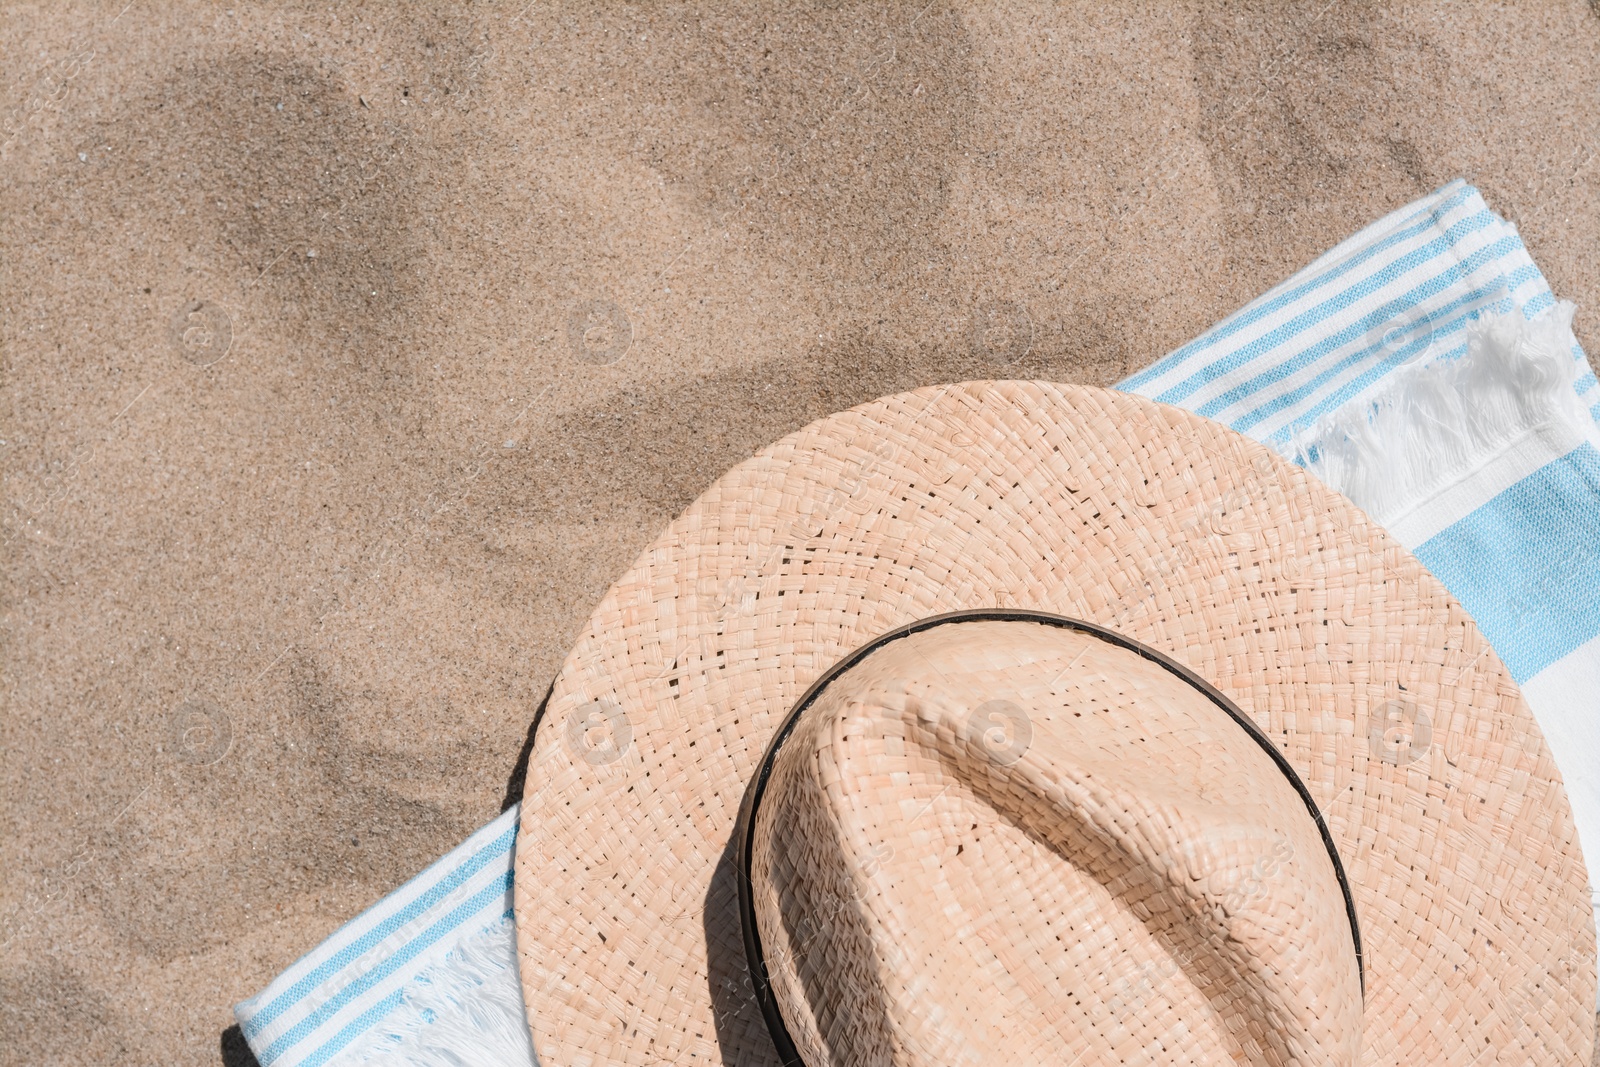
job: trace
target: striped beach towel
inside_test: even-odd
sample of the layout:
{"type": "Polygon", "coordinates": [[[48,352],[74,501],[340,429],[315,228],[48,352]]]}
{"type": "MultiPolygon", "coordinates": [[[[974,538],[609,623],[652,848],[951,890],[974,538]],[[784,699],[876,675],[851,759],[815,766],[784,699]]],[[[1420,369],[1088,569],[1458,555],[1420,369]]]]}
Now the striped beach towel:
{"type": "Polygon", "coordinates": [[[511,887],[518,810],[515,806],[473,834],[465,842],[291,966],[259,994],[234,1009],[244,1037],[263,1067],[320,1067],[365,1063],[513,1066],[536,1063],[525,1021],[516,964],[511,887]]]}
{"type": "MultiPolygon", "coordinates": [[[[1122,389],[1198,412],[1270,445],[1347,494],[1412,550],[1462,602],[1523,688],[1564,776],[1586,856],[1600,856],[1600,428],[1600,388],[1570,330],[1571,307],[1557,302],[1512,225],[1492,213],[1476,190],[1459,180],[1373,224],[1202,335],[1121,384],[1122,389]]],[[[512,808],[394,894],[342,929],[235,1011],[244,1034],[263,1067],[344,1066],[379,1061],[410,1064],[536,1064],[524,1021],[509,903],[517,809],[512,808]]]]}
{"type": "MultiPolygon", "coordinates": [[[[1530,319],[1555,306],[1555,298],[1513,226],[1493,213],[1473,186],[1458,180],[1357,233],[1278,286],[1179,349],[1119,384],[1120,389],[1191,410],[1286,452],[1294,432],[1371,389],[1398,366],[1423,359],[1464,355],[1467,325],[1485,313],[1517,310],[1530,319]]],[[[1574,388],[1594,417],[1600,417],[1600,386],[1574,339],[1570,354],[1580,367],[1574,388]]]]}

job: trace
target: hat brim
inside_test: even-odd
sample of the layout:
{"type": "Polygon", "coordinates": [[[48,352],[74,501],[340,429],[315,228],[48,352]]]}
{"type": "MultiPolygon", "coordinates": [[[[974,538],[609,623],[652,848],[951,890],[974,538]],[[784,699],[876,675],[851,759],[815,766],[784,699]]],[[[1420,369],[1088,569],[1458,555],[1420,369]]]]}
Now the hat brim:
{"type": "Polygon", "coordinates": [[[778,1062],[745,970],[731,842],[741,799],[771,737],[799,697],[834,663],[889,630],[934,615],[977,608],[1018,608],[1078,618],[1111,629],[1181,662],[1236,703],[1279,748],[1317,802],[1349,876],[1367,961],[1362,1065],[1478,1061],[1488,1049],[1521,1062],[1588,1063],[1594,1040],[1595,940],[1584,866],[1560,775],[1518,688],[1463,609],[1414,557],[1346,500],[1244,436],[1181,410],[1111,391],[1034,382],[973,382],[894,395],[815,422],[730,470],[679,517],[611,589],[566,660],[535,732],[517,849],[515,904],[521,972],[535,1047],[544,1065],[778,1062]]]}

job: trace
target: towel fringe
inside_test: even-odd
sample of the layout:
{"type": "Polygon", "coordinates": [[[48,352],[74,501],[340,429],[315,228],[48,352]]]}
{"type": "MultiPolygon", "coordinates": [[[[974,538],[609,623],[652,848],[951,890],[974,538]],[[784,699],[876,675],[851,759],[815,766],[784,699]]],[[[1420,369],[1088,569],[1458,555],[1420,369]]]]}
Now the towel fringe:
{"type": "Polygon", "coordinates": [[[529,1036],[518,969],[513,921],[506,917],[497,924],[460,941],[442,961],[421,973],[407,985],[403,1002],[329,1065],[383,1062],[412,1067],[536,1067],[537,1061],[529,1036]]]}
{"type": "Polygon", "coordinates": [[[1530,321],[1517,311],[1480,318],[1468,327],[1466,355],[1416,363],[1393,371],[1365,401],[1343,405],[1291,438],[1285,450],[1289,457],[1358,505],[1380,524],[1390,522],[1499,452],[1516,438],[1556,422],[1582,437],[1592,424],[1573,387],[1579,368],[1572,354],[1576,341],[1570,329],[1575,305],[1563,300],[1530,321]]]}

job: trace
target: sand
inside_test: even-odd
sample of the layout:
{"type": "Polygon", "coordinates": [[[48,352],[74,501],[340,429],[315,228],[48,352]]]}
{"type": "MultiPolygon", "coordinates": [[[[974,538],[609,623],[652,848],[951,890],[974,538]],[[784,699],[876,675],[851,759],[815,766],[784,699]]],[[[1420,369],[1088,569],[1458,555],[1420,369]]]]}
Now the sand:
{"type": "Polygon", "coordinates": [[[592,606],[658,529],[727,466],[814,417],[881,394],[950,379],[1026,376],[1107,385],[1182,342],[1370,220],[1460,175],[1517,224],[1558,294],[1579,303],[1579,339],[1600,354],[1600,7],[1575,0],[1500,7],[1338,5],[1138,8],[1122,4],[768,8],[512,4],[500,9],[291,4],[75,6],[6,4],[0,170],[4,497],[3,710],[0,726],[0,1062],[246,1063],[229,1007],[501,809],[532,714],[592,606]]]}

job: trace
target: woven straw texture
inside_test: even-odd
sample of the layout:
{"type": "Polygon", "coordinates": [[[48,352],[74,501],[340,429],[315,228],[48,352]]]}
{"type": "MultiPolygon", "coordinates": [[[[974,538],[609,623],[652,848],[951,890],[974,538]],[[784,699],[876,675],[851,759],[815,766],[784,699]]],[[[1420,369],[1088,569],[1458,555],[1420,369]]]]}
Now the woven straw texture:
{"type": "Polygon", "coordinates": [[[832,681],[783,742],[757,810],[751,873],[763,954],[787,1028],[808,1067],[853,1064],[1067,1063],[1168,1064],[1354,1064],[1360,1048],[1361,990],[1356,950],[1335,869],[1307,805],[1263,748],[1206,695],[1155,662],[1087,634],[1029,621],[956,621],[894,641],[832,681]]]}
{"type": "Polygon", "coordinates": [[[1320,805],[1353,887],[1367,964],[1360,1064],[1589,1062],[1596,956],[1585,872],[1558,772],[1516,687],[1463,610],[1411,556],[1346,501],[1240,435],[1182,411],[1109,391],[1043,383],[975,382],[892,396],[813,423],[731,470],[679,517],[607,595],[567,659],[535,736],[518,847],[516,910],[522,970],[535,1046],[544,1064],[773,1063],[774,1053],[745,971],[730,845],[742,795],[775,729],[809,685],[833,663],[891,628],[942,613],[984,607],[1022,608],[1083,619],[1120,632],[1183,663],[1233,700],[1282,751],[1320,805]]]}

